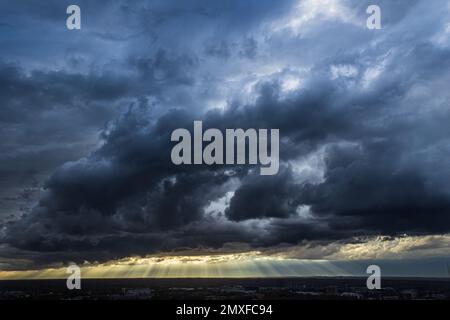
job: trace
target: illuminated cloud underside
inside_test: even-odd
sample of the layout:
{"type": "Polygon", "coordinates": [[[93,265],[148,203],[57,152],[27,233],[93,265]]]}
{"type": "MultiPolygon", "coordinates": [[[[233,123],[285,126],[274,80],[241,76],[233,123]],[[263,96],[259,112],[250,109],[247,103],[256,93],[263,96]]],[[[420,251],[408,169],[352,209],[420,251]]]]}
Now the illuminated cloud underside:
{"type": "MultiPolygon", "coordinates": [[[[286,248],[230,254],[214,254],[204,255],[200,254],[163,256],[156,257],[152,256],[143,258],[133,257],[96,265],[87,263],[82,266],[82,278],[199,278],[203,277],[212,278],[221,277],[296,277],[319,276],[364,276],[365,268],[373,260],[377,263],[383,265],[383,261],[394,262],[399,259],[430,258],[450,255],[450,234],[441,236],[420,236],[412,237],[406,236],[399,238],[377,237],[359,243],[345,244],[332,243],[327,245],[315,245],[311,243],[286,248]]],[[[67,278],[65,267],[31,271],[0,271],[0,279],[44,279],[67,278]]],[[[446,276],[442,269],[440,276],[446,276]]]]}

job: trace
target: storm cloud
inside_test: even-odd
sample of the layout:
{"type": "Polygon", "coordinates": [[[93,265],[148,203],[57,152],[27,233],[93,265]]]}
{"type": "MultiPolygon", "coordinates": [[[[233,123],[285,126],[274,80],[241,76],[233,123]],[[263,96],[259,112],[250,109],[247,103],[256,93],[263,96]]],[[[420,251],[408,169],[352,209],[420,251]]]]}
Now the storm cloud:
{"type": "Polygon", "coordinates": [[[431,6],[424,1],[380,1],[383,17],[383,30],[368,30],[365,25],[367,3],[332,0],[333,11],[325,2],[303,1],[230,1],[219,3],[200,2],[121,2],[100,8],[79,4],[87,21],[77,35],[64,29],[64,9],[58,21],[59,2],[51,4],[40,28],[44,28],[60,41],[59,47],[37,48],[32,56],[21,48],[31,34],[14,23],[16,14],[27,25],[33,25],[36,13],[11,6],[4,9],[7,29],[1,39],[4,60],[0,64],[0,116],[2,141],[0,145],[1,211],[0,253],[5,259],[22,258],[38,266],[67,261],[106,261],[135,255],[160,254],[178,250],[219,250],[236,243],[236,248],[263,248],[267,251],[280,246],[303,244],[307,241],[345,243],[355,237],[444,234],[450,232],[450,110],[448,85],[450,78],[449,6],[441,0],[431,6]],[[191,129],[194,120],[203,120],[203,128],[276,128],[280,130],[280,170],[276,176],[259,176],[255,167],[250,165],[176,166],[170,161],[170,135],[177,127],[191,129]],[[24,190],[34,189],[33,196],[24,196],[24,190]],[[124,23],[122,28],[110,28],[116,22],[124,23]],[[51,65],[44,56],[51,56],[55,63],[51,65]]]}

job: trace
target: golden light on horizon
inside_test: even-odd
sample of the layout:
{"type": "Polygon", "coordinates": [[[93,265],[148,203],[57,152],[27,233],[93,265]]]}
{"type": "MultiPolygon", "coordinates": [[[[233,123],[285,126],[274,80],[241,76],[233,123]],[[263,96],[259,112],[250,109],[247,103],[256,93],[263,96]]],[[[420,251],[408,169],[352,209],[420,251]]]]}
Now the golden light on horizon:
{"type": "MultiPolygon", "coordinates": [[[[274,277],[307,276],[342,276],[359,274],[366,269],[361,268],[365,260],[382,259],[388,260],[405,259],[411,259],[418,256],[423,257],[441,257],[450,256],[450,234],[434,236],[405,236],[393,238],[380,236],[353,243],[340,243],[316,244],[310,243],[294,246],[282,247],[271,250],[230,253],[191,251],[141,257],[129,257],[103,263],[86,263],[79,265],[82,271],[82,278],[181,278],[274,277]]],[[[35,270],[0,271],[0,280],[11,279],[62,279],[67,277],[66,266],[59,265],[58,267],[35,270]]]]}
{"type": "MultiPolygon", "coordinates": [[[[286,259],[261,255],[257,252],[250,252],[246,253],[215,255],[178,256],[156,257],[132,257],[102,264],[93,265],[89,264],[80,265],[82,272],[82,277],[86,279],[93,278],[225,278],[256,277],[276,277],[318,275],[339,274],[346,273],[333,266],[330,262],[323,260],[308,260],[286,259]]],[[[60,267],[40,270],[20,271],[0,271],[0,279],[62,279],[67,277],[66,268],[60,267]]]]}

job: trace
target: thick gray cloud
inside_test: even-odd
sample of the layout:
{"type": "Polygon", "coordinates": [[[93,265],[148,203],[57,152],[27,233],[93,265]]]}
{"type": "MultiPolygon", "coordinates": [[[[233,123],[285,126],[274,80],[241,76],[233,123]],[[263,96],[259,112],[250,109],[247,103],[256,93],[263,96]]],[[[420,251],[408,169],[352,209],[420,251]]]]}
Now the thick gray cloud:
{"type": "Polygon", "coordinates": [[[366,3],[336,0],[334,9],[309,1],[204,3],[141,2],[133,4],[124,1],[100,8],[81,4],[86,21],[78,35],[58,27],[58,4],[52,4],[41,25],[56,37],[70,37],[57,47],[39,48],[33,55],[20,49],[31,33],[14,24],[14,16],[32,26],[37,13],[11,5],[5,7],[5,23],[13,24],[0,41],[18,45],[3,49],[5,60],[0,64],[1,136],[0,174],[4,196],[0,203],[4,217],[0,237],[5,258],[25,257],[37,265],[67,261],[96,261],[189,248],[218,248],[237,242],[246,247],[269,247],[308,241],[344,241],[354,236],[450,233],[450,167],[446,160],[450,154],[449,102],[450,58],[447,3],[431,7],[424,1],[381,1],[384,29],[373,31],[365,29],[366,3]],[[170,160],[170,133],[177,128],[192,128],[193,120],[203,120],[204,128],[280,128],[280,172],[275,176],[258,176],[253,166],[174,166],[170,160]],[[17,214],[11,201],[26,206],[17,214]],[[49,64],[43,56],[51,56],[55,64],[49,64]],[[124,27],[119,30],[112,26],[119,23],[124,27]]]}

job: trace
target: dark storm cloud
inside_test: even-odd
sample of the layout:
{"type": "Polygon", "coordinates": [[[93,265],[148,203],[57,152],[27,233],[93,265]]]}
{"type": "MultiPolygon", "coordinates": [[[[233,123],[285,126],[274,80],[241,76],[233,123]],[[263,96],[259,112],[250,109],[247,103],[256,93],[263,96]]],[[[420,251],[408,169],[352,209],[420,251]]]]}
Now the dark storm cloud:
{"type": "MultiPolygon", "coordinates": [[[[435,9],[423,17],[426,2],[381,2],[382,9],[387,11],[385,29],[375,34],[346,20],[320,18],[314,26],[297,32],[272,26],[288,25],[281,19],[295,9],[289,1],[275,6],[271,1],[244,4],[232,1],[210,4],[199,2],[121,4],[109,8],[127,31],[110,37],[112,30],[102,30],[100,21],[94,36],[108,49],[113,41],[123,43],[123,48],[116,58],[108,51],[100,66],[86,68],[89,64],[98,63],[86,39],[84,57],[71,57],[60,70],[30,69],[5,62],[0,67],[2,136],[15,141],[0,146],[14,155],[3,161],[0,173],[4,177],[20,169],[15,159],[41,157],[48,166],[45,170],[35,163],[38,172],[54,170],[47,178],[37,204],[18,219],[3,220],[0,236],[5,259],[19,254],[37,265],[69,261],[98,261],[181,249],[220,248],[236,242],[249,249],[299,243],[305,240],[325,241],[345,241],[353,236],[394,235],[405,233],[430,234],[450,232],[450,166],[446,164],[450,153],[449,100],[447,84],[450,79],[450,51],[445,39],[445,15],[435,9]],[[177,128],[192,128],[193,120],[203,120],[203,128],[280,128],[280,172],[275,176],[257,176],[251,166],[174,166],[170,160],[170,133],[177,128]],[[65,152],[61,148],[72,143],[77,152],[65,152]],[[319,32],[329,41],[310,41],[319,32]],[[346,37],[344,45],[336,46],[334,37],[346,37]],[[79,72],[69,72],[71,64],[81,67],[79,72]],[[42,145],[43,150],[32,150],[31,145],[42,145]],[[135,17],[134,22],[125,23],[126,17],[135,17]],[[60,160],[48,163],[57,154],[60,160]]],[[[361,12],[364,26],[365,7],[358,2],[355,12],[361,12]]],[[[12,178],[6,189],[18,184],[12,178]]],[[[24,161],[23,168],[30,168],[30,163],[24,161]]]]}
{"type": "MultiPolygon", "coordinates": [[[[21,66],[21,63],[0,61],[0,99],[2,106],[0,110],[0,132],[2,139],[0,146],[0,199],[13,197],[15,193],[28,188],[36,180],[42,182],[43,178],[64,162],[78,159],[89,152],[97,144],[100,131],[107,122],[115,118],[132,104],[150,107],[154,104],[147,96],[164,98],[169,87],[174,86],[189,86],[192,82],[189,69],[193,66],[194,61],[185,55],[177,56],[161,49],[143,58],[139,55],[126,57],[122,62],[113,64],[108,60],[100,64],[88,66],[82,57],[70,56],[64,68],[55,70],[50,67],[29,70],[27,65],[21,66]],[[122,71],[125,67],[127,74],[122,71]]],[[[17,201],[1,201],[0,216],[14,214],[22,211],[21,207],[30,206],[16,197],[17,201]]],[[[5,52],[10,49],[4,47],[5,52]]]]}
{"type": "MultiPolygon", "coordinates": [[[[51,72],[35,71],[27,74],[24,70],[14,64],[0,63],[0,99],[1,103],[0,116],[0,132],[2,139],[0,143],[0,177],[1,183],[0,194],[9,194],[17,189],[27,189],[29,184],[36,180],[40,180],[46,175],[64,162],[77,159],[91,148],[94,143],[93,136],[98,135],[96,127],[103,125],[105,121],[113,116],[115,112],[109,109],[106,105],[127,94],[127,88],[121,82],[113,76],[107,75],[91,75],[71,74],[60,71],[51,72]]],[[[4,206],[2,201],[2,216],[4,206]]]]}
{"type": "Polygon", "coordinates": [[[243,179],[242,184],[236,192],[231,200],[230,204],[225,213],[230,220],[238,221],[256,218],[267,218],[271,217],[278,218],[285,218],[295,213],[299,203],[297,196],[299,191],[298,187],[292,180],[290,169],[283,168],[278,174],[272,177],[256,176],[250,176],[243,179]]]}
{"type": "Polygon", "coordinates": [[[383,234],[426,232],[437,233],[449,231],[450,218],[448,213],[450,202],[448,191],[443,190],[431,183],[419,168],[401,163],[402,155],[398,146],[387,141],[364,144],[363,148],[353,147],[337,147],[329,151],[326,161],[327,169],[324,183],[316,185],[305,185],[302,195],[303,202],[312,206],[312,210],[318,215],[330,215],[340,217],[337,221],[330,217],[331,228],[337,230],[350,227],[342,224],[342,220],[346,223],[352,222],[355,229],[371,230],[383,234]]]}

